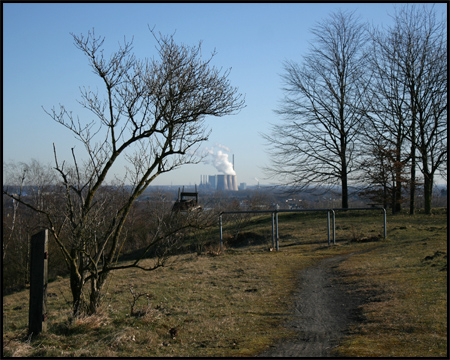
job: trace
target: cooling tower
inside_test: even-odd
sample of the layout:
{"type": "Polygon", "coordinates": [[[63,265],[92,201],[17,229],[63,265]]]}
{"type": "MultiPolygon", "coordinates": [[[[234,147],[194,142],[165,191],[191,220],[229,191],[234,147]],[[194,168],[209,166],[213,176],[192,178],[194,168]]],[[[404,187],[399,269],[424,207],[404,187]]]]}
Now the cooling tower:
{"type": "Polygon", "coordinates": [[[237,178],[235,174],[233,177],[233,191],[238,191],[237,178]]]}
{"type": "Polygon", "coordinates": [[[227,191],[228,189],[227,175],[217,175],[217,190],[222,191],[227,191]]]}
{"type": "Polygon", "coordinates": [[[236,191],[238,190],[237,185],[236,175],[224,175],[220,174],[219,176],[218,174],[216,178],[217,182],[217,190],[222,191],[236,191]]]}
{"type": "Polygon", "coordinates": [[[228,175],[228,180],[227,178],[228,184],[228,190],[232,191],[236,191],[238,190],[237,185],[236,175],[228,175]]]}
{"type": "Polygon", "coordinates": [[[227,181],[227,190],[231,190],[232,186],[232,175],[226,175],[227,181]]]}

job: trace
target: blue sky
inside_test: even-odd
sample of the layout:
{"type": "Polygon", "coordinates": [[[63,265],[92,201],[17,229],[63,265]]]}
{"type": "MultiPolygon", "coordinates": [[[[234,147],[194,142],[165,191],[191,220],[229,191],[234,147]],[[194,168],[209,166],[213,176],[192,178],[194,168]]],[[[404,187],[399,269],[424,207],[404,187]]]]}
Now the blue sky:
{"type": "MultiPolygon", "coordinates": [[[[139,58],[155,56],[154,40],[148,29],[148,25],[163,34],[175,34],[175,41],[195,46],[202,40],[202,54],[208,55],[216,48],[214,65],[226,69],[231,68],[230,80],[246,97],[246,108],[236,115],[219,118],[210,118],[207,122],[212,131],[209,141],[202,148],[210,148],[219,144],[228,147],[234,155],[238,183],[245,182],[250,185],[269,182],[261,168],[269,162],[261,133],[269,133],[270,124],[281,121],[274,112],[282,96],[280,76],[283,60],[301,61],[308,51],[311,27],[337,9],[356,11],[363,21],[368,21],[376,25],[389,25],[396,6],[389,3],[269,4],[235,4],[174,4],[66,3],[58,4],[8,3],[3,5],[3,160],[19,162],[34,158],[44,163],[53,163],[53,142],[56,146],[60,157],[70,160],[70,147],[82,148],[69,131],[53,121],[41,107],[49,110],[62,104],[82,119],[93,119],[92,115],[83,111],[75,99],[80,99],[79,87],[90,86],[95,88],[99,83],[91,71],[83,54],[75,48],[71,34],[85,34],[94,27],[97,35],[106,37],[106,54],[125,38],[130,39],[134,36],[134,52],[139,58]]],[[[156,180],[153,185],[186,185],[199,183],[201,175],[211,175],[219,173],[210,163],[185,166],[156,180]]],[[[436,11],[446,11],[446,4],[436,4],[436,11]]]]}

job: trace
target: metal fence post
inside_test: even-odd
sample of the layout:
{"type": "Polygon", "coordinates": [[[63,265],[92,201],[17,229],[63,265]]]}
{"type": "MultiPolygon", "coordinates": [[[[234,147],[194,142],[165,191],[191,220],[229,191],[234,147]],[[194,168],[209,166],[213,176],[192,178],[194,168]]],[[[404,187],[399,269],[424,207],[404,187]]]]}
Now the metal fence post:
{"type": "Polygon", "coordinates": [[[275,250],[275,217],[273,211],[271,215],[272,225],[272,249],[275,250]]]}
{"type": "Polygon", "coordinates": [[[383,208],[384,222],[384,238],[386,241],[387,237],[387,227],[386,214],[386,210],[387,209],[383,208]]]}
{"type": "Polygon", "coordinates": [[[223,249],[223,238],[222,221],[222,214],[220,214],[219,217],[220,236],[220,250],[222,253],[223,249]]]}
{"type": "Polygon", "coordinates": [[[276,226],[276,250],[279,251],[279,239],[278,222],[278,211],[275,212],[276,226]]]}
{"type": "MultiPolygon", "coordinates": [[[[336,245],[336,238],[335,211],[340,210],[348,211],[357,210],[378,210],[383,208],[345,208],[347,209],[339,208],[335,208],[331,209],[298,209],[294,210],[292,209],[288,210],[284,209],[276,210],[261,210],[239,211],[225,211],[221,213],[219,217],[220,227],[220,233],[221,251],[223,246],[222,221],[222,214],[233,214],[256,213],[260,214],[263,213],[272,213],[272,243],[273,249],[279,250],[279,240],[278,217],[278,212],[301,212],[312,211],[327,212],[328,238],[328,243],[330,246],[330,210],[332,213],[332,220],[333,244],[336,245]],[[275,237],[276,239],[276,245],[275,242],[275,237]]],[[[386,211],[383,207],[384,215],[384,234],[385,240],[387,237],[386,211]]]]}
{"type": "Polygon", "coordinates": [[[336,242],[335,229],[335,212],[333,208],[332,211],[331,209],[333,215],[332,219],[333,233],[333,243],[335,246],[336,242]]]}
{"type": "Polygon", "coordinates": [[[29,334],[37,335],[41,332],[45,332],[47,329],[47,295],[48,273],[48,230],[46,229],[36,234],[31,237],[31,248],[30,271],[30,292],[29,315],[29,334]]]}
{"type": "Polygon", "coordinates": [[[328,211],[327,214],[327,228],[328,242],[328,246],[330,246],[330,211],[328,211]]]}

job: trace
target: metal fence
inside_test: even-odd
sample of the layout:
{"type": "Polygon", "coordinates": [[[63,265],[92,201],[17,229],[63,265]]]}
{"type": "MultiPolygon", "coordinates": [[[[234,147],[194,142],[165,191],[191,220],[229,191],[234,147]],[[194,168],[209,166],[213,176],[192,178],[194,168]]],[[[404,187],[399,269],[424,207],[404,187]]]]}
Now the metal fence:
{"type": "Polygon", "coordinates": [[[222,216],[228,214],[263,213],[271,213],[272,221],[272,243],[273,249],[279,250],[279,242],[278,219],[278,213],[291,212],[327,212],[327,218],[328,245],[331,244],[330,218],[330,214],[332,214],[332,232],[333,244],[336,244],[335,217],[336,211],[355,211],[368,210],[370,211],[383,210],[383,219],[384,239],[388,238],[387,237],[386,209],[379,207],[371,207],[369,208],[343,208],[321,209],[296,209],[274,210],[259,210],[237,211],[224,211],[219,214],[220,240],[220,250],[223,251],[223,235],[222,216]]]}

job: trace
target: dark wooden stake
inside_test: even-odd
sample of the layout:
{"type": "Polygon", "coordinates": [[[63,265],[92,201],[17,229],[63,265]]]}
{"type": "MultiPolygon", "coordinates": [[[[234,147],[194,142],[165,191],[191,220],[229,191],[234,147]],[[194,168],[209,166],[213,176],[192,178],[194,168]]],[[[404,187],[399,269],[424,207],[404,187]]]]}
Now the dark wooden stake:
{"type": "Polygon", "coordinates": [[[30,296],[29,319],[29,334],[37,335],[41,332],[45,332],[47,329],[47,295],[48,273],[48,230],[44,230],[32,236],[31,241],[30,279],[30,296]]]}

